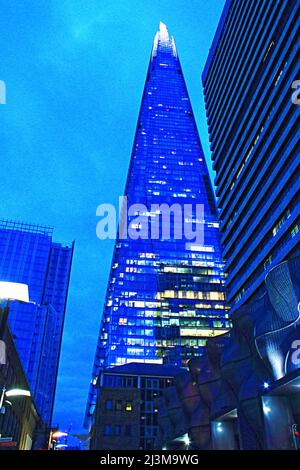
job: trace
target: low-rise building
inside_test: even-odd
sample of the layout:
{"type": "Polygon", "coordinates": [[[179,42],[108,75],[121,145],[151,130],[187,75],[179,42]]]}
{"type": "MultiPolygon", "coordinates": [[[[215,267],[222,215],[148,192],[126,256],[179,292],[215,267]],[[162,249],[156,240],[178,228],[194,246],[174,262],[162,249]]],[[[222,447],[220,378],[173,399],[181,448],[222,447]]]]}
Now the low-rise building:
{"type": "Polygon", "coordinates": [[[41,420],[34,401],[32,397],[24,396],[6,397],[4,392],[14,389],[30,390],[13,338],[7,326],[3,338],[2,358],[0,366],[0,395],[3,395],[3,404],[0,415],[0,450],[30,450],[34,447],[44,447],[46,438],[45,428],[41,420]]]}
{"type": "Polygon", "coordinates": [[[153,449],[158,430],[158,408],[157,403],[163,389],[173,386],[174,376],[182,372],[182,368],[143,363],[132,363],[115,367],[102,371],[98,380],[98,394],[97,403],[94,415],[94,421],[91,431],[91,449],[106,450],[116,450],[153,449]]]}

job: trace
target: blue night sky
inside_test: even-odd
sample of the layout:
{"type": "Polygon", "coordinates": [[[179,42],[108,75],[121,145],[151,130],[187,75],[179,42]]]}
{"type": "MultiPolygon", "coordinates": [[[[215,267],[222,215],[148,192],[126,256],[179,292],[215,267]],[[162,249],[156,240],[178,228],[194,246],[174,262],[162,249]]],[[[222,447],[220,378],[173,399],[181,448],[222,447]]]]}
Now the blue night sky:
{"type": "Polygon", "coordinates": [[[69,243],[74,239],[76,243],[60,365],[54,420],[63,429],[73,424],[72,432],[81,432],[86,400],[113,248],[113,241],[101,241],[96,238],[96,207],[103,202],[116,204],[123,192],[139,108],[151,50],[152,42],[160,20],[168,25],[170,33],[174,35],[207,159],[209,159],[209,146],[200,78],[225,0],[17,0],[0,0],[0,31],[1,55],[0,78],[7,83],[7,105],[0,106],[1,126],[1,188],[2,198],[0,217],[27,222],[54,226],[54,241],[69,243]]]}

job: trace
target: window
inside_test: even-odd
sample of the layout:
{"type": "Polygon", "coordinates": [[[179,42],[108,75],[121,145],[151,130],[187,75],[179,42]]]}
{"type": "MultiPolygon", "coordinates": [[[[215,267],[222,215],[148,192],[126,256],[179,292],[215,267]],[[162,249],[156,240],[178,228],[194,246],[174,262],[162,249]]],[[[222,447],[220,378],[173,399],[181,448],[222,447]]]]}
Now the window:
{"type": "Polygon", "coordinates": [[[115,436],[120,436],[121,434],[121,425],[117,425],[119,424],[115,425],[115,436]]]}
{"type": "Polygon", "coordinates": [[[105,409],[108,410],[112,410],[113,408],[113,401],[111,400],[106,400],[105,405],[105,409]]]}
{"type": "Polygon", "coordinates": [[[132,430],[132,426],[130,425],[126,425],[125,428],[125,435],[127,436],[131,436],[132,430]]]}
{"type": "Polygon", "coordinates": [[[291,232],[292,238],[294,238],[297,234],[299,231],[300,227],[297,223],[293,228],[291,232]]]}
{"type": "Polygon", "coordinates": [[[106,424],[105,426],[104,424],[104,433],[103,431],[104,436],[108,436],[112,435],[112,426],[110,424],[106,424]]]}
{"type": "Polygon", "coordinates": [[[128,412],[131,412],[133,409],[132,402],[127,401],[126,404],[125,410],[128,412]]]}
{"type": "Polygon", "coordinates": [[[117,411],[121,411],[122,409],[122,402],[121,400],[117,400],[116,403],[116,409],[117,411]]]}

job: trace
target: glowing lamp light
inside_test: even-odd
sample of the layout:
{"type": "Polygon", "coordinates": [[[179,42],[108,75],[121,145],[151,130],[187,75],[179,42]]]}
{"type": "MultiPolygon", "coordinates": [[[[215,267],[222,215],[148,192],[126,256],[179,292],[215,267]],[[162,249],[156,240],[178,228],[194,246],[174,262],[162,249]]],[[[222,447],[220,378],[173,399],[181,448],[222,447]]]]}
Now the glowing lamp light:
{"type": "Polygon", "coordinates": [[[217,431],[221,433],[223,430],[222,423],[218,423],[217,426],[217,431]]]}
{"type": "Polygon", "coordinates": [[[271,408],[265,405],[263,405],[263,411],[265,415],[267,415],[271,412],[271,408]]]}
{"type": "Polygon", "coordinates": [[[52,438],[54,438],[54,439],[68,436],[68,433],[60,431],[57,431],[52,434],[52,438]]]}
{"type": "Polygon", "coordinates": [[[189,446],[191,442],[189,437],[187,433],[183,438],[183,441],[186,446],[189,446]]]}
{"type": "Polygon", "coordinates": [[[265,390],[266,388],[266,391],[269,387],[269,383],[268,382],[264,382],[263,386],[265,390]]]}
{"type": "Polygon", "coordinates": [[[28,285],[26,284],[20,283],[8,282],[0,281],[0,299],[12,300],[16,300],[24,302],[29,302],[29,298],[28,285]]]}
{"type": "Polygon", "coordinates": [[[29,390],[19,389],[15,388],[17,389],[12,389],[5,392],[5,395],[8,397],[22,396],[31,397],[31,392],[29,390]]]}

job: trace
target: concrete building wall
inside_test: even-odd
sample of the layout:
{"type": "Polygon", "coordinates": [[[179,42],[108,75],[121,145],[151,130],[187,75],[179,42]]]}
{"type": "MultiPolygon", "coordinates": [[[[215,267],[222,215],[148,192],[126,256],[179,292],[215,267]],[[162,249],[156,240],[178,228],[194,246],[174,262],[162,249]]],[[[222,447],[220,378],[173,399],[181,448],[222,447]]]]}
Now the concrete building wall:
{"type": "Polygon", "coordinates": [[[95,422],[92,431],[92,448],[99,450],[116,450],[121,448],[125,450],[138,449],[140,440],[140,417],[141,399],[140,390],[136,389],[122,389],[106,388],[102,387],[100,392],[95,414],[95,422]],[[132,411],[126,410],[127,403],[132,405],[132,411]],[[107,426],[111,426],[111,435],[108,435],[109,428],[107,426]],[[108,410],[108,403],[112,405],[108,410]]]}

